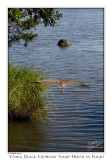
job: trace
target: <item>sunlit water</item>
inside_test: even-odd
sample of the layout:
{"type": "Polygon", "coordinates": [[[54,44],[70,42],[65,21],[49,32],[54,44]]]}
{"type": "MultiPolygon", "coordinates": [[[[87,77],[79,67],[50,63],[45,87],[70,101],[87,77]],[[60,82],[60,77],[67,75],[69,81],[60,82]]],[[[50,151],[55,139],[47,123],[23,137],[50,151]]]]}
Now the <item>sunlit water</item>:
{"type": "Polygon", "coordinates": [[[89,88],[71,87],[65,87],[65,93],[63,94],[58,86],[52,86],[52,91],[48,94],[48,98],[51,103],[49,111],[48,121],[46,123],[38,124],[33,124],[29,122],[20,123],[14,122],[9,124],[9,151],[36,151],[34,152],[43,151],[71,151],[76,152],[84,151],[82,152],[91,151],[104,151],[104,113],[103,90],[103,9],[62,9],[60,10],[63,14],[63,17],[56,27],[53,28],[40,26],[37,29],[38,35],[39,33],[38,39],[34,41],[26,48],[20,45],[16,45],[9,49],[9,61],[17,65],[22,65],[34,68],[35,69],[39,69],[47,73],[48,77],[52,79],[62,79],[73,80],[83,82],[89,85],[89,88]],[[72,46],[65,48],[59,48],[56,43],[62,38],[71,40],[72,46]]]}

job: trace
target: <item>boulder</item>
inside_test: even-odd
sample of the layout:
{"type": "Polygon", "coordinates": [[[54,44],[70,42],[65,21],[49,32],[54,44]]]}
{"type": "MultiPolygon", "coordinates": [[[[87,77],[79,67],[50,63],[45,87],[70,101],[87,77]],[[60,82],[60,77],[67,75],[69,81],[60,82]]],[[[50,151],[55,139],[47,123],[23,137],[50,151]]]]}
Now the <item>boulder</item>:
{"type": "Polygon", "coordinates": [[[60,47],[66,47],[71,45],[71,42],[69,40],[65,39],[60,39],[57,45],[60,47]]]}

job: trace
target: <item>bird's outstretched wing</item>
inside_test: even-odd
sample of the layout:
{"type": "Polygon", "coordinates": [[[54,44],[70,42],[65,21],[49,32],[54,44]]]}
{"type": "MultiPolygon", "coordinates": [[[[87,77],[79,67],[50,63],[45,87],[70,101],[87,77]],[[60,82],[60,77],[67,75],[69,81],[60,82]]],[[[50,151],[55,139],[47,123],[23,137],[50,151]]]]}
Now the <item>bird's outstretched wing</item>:
{"type": "Polygon", "coordinates": [[[78,86],[87,87],[89,86],[85,84],[80,82],[74,81],[65,81],[65,86],[78,86]]]}

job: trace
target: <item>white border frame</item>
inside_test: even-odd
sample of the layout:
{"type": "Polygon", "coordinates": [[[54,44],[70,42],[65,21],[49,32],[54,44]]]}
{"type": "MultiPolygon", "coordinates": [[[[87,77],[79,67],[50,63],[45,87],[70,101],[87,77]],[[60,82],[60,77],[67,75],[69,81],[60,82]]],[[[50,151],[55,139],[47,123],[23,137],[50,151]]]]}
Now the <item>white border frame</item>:
{"type": "MultiPolygon", "coordinates": [[[[91,154],[98,155],[104,155],[104,159],[111,159],[112,157],[112,142],[111,138],[112,134],[112,123],[111,125],[112,118],[111,114],[112,110],[112,103],[111,99],[112,95],[111,93],[112,73],[111,69],[112,59],[112,44],[111,40],[112,34],[112,9],[111,0],[81,0],[70,0],[66,2],[67,1],[61,0],[60,2],[53,0],[41,0],[35,1],[37,0],[25,1],[25,0],[21,2],[22,1],[8,0],[3,0],[3,2],[0,1],[0,23],[1,21],[0,30],[0,40],[1,44],[0,63],[0,74],[1,72],[0,81],[0,105],[1,103],[0,112],[0,123],[1,121],[0,130],[0,157],[5,160],[11,159],[10,158],[7,151],[7,137],[8,131],[7,126],[7,108],[8,100],[7,102],[8,97],[7,88],[8,90],[7,84],[8,78],[7,80],[7,75],[8,71],[7,70],[8,61],[8,57],[7,36],[8,36],[7,29],[7,8],[12,7],[37,7],[43,8],[41,7],[50,8],[93,8],[100,8],[100,7],[105,9],[105,21],[104,19],[105,25],[105,32],[104,38],[105,36],[104,51],[105,64],[104,69],[105,76],[104,80],[105,86],[104,92],[105,90],[105,101],[104,99],[105,105],[104,104],[105,111],[105,153],[90,153],[92,152],[86,153],[74,153],[72,154],[82,155],[93,155],[91,154]]],[[[51,154],[62,154],[66,155],[70,154],[71,156],[72,152],[66,152],[57,153],[59,152],[54,153],[48,152],[44,154],[46,154],[50,155],[51,154]]],[[[36,153],[34,153],[27,153],[32,155],[36,153]]],[[[91,159],[95,159],[93,158],[88,158],[91,159]]],[[[12,159],[16,159],[18,158],[14,158],[12,159]]]]}

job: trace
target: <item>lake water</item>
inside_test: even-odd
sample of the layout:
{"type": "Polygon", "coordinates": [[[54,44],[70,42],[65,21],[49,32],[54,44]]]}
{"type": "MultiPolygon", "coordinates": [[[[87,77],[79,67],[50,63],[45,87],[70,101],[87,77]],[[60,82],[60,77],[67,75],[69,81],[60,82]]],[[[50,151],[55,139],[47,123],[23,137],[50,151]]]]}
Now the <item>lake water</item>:
{"type": "Polygon", "coordinates": [[[58,86],[52,86],[52,91],[48,94],[48,98],[51,103],[49,111],[48,121],[45,123],[33,124],[29,122],[18,123],[18,122],[9,123],[9,151],[24,151],[30,152],[47,151],[60,152],[64,151],[66,152],[70,151],[75,152],[100,152],[104,151],[104,107],[103,66],[103,45],[104,41],[103,32],[103,9],[59,9],[63,13],[63,17],[56,27],[53,28],[49,27],[46,28],[41,25],[37,28],[38,38],[29,44],[29,45],[26,49],[21,45],[16,44],[9,49],[9,61],[17,65],[22,65],[42,70],[47,74],[50,79],[62,79],[73,80],[83,82],[89,85],[89,88],[71,87],[65,87],[65,93],[63,94],[58,86]],[[68,39],[73,43],[70,47],[64,48],[60,48],[56,45],[61,38],[68,39]]]}

